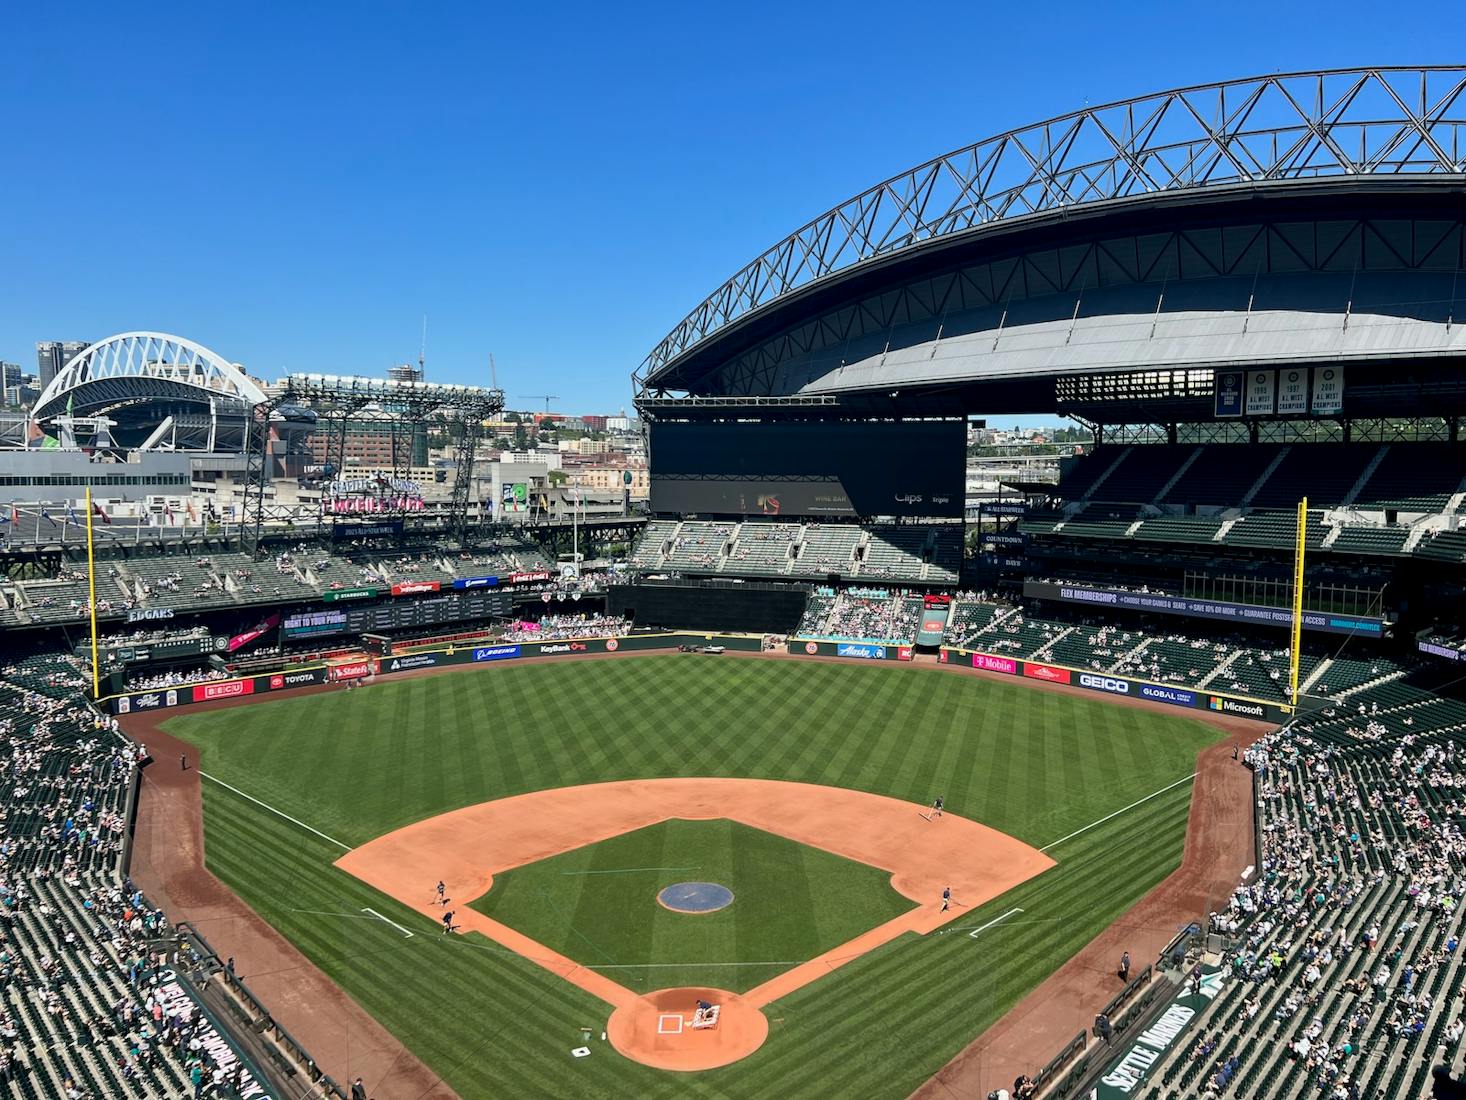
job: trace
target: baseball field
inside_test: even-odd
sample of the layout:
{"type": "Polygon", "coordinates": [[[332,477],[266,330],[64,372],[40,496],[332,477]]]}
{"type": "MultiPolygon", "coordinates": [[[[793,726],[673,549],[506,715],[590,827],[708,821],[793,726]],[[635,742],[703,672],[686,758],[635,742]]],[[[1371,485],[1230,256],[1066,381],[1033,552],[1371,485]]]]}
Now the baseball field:
{"type": "MultiPolygon", "coordinates": [[[[1196,754],[1222,735],[1187,718],[929,668],[667,654],[473,669],[170,717],[164,729],[197,748],[203,783],[207,866],[462,1096],[904,1097],[1180,863],[1196,754]],[[714,803],[698,812],[506,861],[486,894],[420,848],[406,887],[392,895],[335,865],[482,804],[581,785],[694,777],[813,784],[911,804],[898,811],[918,829],[947,827],[916,815],[940,793],[955,823],[976,822],[1038,852],[1044,870],[974,906],[954,890],[955,912],[883,940],[785,993],[776,983],[760,1005],[769,1033],[753,1053],[719,1069],[680,1074],[631,1061],[598,1037],[612,1009],[596,982],[641,994],[679,984],[743,991],[924,905],[934,915],[938,901],[814,837],[860,831],[860,821],[830,821],[816,799],[796,819],[810,831],[752,828],[732,805],[725,820],[714,803]],[[690,881],[717,883],[732,897],[711,913],[678,913],[657,901],[663,888],[690,881]],[[565,959],[590,980],[573,981],[471,924],[502,924],[565,959]],[[443,935],[432,893],[445,876],[459,934],[443,935]],[[585,1028],[591,1028],[590,1056],[575,1058],[585,1028]]],[[[497,837],[567,830],[564,802],[495,818],[503,827],[457,834],[462,849],[492,869],[497,837]]]]}

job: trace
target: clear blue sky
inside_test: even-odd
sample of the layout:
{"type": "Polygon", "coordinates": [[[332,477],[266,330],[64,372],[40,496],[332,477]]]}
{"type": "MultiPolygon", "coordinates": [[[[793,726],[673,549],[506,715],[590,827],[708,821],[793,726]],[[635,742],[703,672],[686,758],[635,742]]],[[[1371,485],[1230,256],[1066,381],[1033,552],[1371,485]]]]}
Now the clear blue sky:
{"type": "Polygon", "coordinates": [[[886,176],[985,135],[1082,106],[1190,83],[1285,69],[1445,62],[1460,5],[1426,2],[1393,9],[1364,3],[866,4],[617,5],[336,3],[11,5],[0,40],[0,128],[7,154],[0,187],[0,358],[34,367],[37,339],[86,339],[135,328],[188,335],[267,378],[291,368],[373,373],[417,356],[421,315],[429,315],[428,370],[438,380],[486,382],[491,350],[508,395],[554,393],[571,414],[630,405],[629,372],[670,326],[725,276],[811,216],[886,176]]]}

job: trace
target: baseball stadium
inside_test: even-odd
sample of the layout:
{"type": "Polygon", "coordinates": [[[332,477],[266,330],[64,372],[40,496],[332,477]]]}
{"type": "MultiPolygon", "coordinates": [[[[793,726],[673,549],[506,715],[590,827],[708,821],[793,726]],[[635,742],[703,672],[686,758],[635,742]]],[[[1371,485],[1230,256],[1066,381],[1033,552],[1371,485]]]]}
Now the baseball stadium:
{"type": "Polygon", "coordinates": [[[1466,894],[1466,442],[1466,67],[1279,73],[1085,108],[945,153],[842,202],[760,253],[679,320],[632,374],[650,462],[649,507],[566,529],[556,522],[500,524],[479,508],[473,473],[480,422],[504,406],[501,391],[301,374],[264,386],[193,340],[131,332],[88,346],[41,394],[37,429],[156,463],[158,441],[229,455],[245,503],[235,522],[129,526],[98,474],[74,502],[11,504],[2,548],[5,990],[0,1096],[373,1098],[602,1097],[1120,1098],[1391,1098],[1450,1094],[1466,1065],[1461,903],[1466,894]],[[344,481],[331,449],[364,415],[400,422],[454,416],[457,475],[441,510],[422,509],[406,476],[344,481]],[[1005,473],[993,493],[969,485],[969,440],[987,421],[1039,414],[1085,429],[1051,479],[1005,473]],[[286,516],[296,491],[314,517],[286,516]]]}

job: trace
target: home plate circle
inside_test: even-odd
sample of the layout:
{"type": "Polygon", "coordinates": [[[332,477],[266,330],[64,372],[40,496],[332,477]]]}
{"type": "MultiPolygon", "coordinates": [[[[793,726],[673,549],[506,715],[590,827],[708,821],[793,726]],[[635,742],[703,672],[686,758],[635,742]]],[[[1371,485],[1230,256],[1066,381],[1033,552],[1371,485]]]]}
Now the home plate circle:
{"type": "Polygon", "coordinates": [[[710,1069],[736,1062],[757,1050],[768,1036],[768,1021],[763,1012],[729,991],[705,987],[684,987],[655,991],[615,1009],[607,1023],[607,1036],[613,1047],[623,1055],[643,1064],[666,1070],[693,1071],[710,1069]]]}
{"type": "Polygon", "coordinates": [[[728,906],[735,899],[732,891],[720,884],[705,882],[685,882],[671,885],[661,890],[657,896],[659,904],[675,913],[704,914],[715,912],[728,906]]]}

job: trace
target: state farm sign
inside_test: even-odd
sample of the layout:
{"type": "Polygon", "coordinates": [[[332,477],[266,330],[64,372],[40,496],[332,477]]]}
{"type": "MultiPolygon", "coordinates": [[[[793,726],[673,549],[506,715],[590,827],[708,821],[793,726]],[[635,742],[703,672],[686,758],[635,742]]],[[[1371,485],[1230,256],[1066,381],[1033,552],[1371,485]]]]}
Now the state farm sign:
{"type": "Polygon", "coordinates": [[[330,669],[330,678],[334,681],[363,678],[372,674],[375,670],[373,661],[361,661],[335,666],[330,669]]]}

